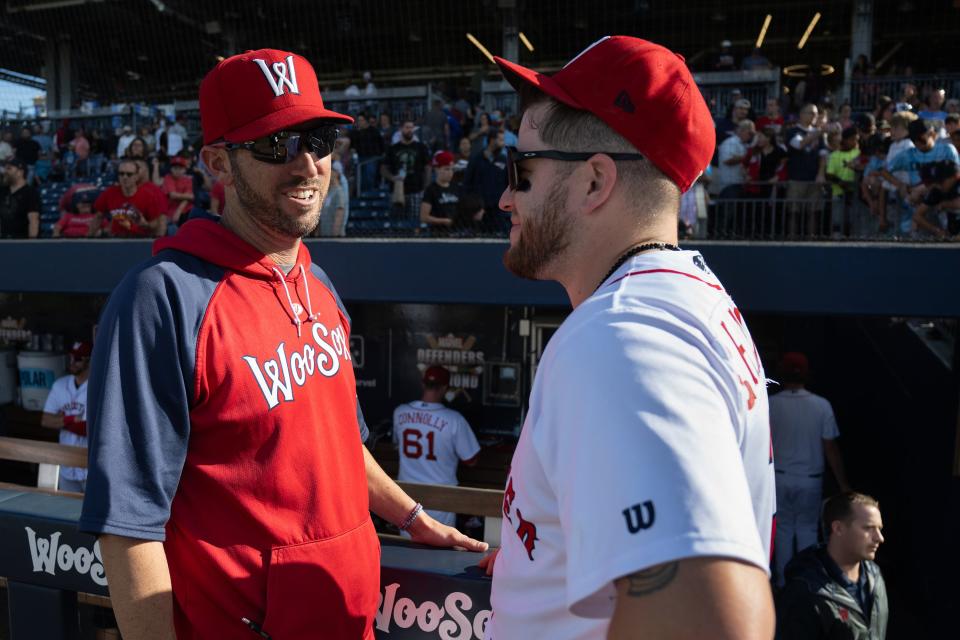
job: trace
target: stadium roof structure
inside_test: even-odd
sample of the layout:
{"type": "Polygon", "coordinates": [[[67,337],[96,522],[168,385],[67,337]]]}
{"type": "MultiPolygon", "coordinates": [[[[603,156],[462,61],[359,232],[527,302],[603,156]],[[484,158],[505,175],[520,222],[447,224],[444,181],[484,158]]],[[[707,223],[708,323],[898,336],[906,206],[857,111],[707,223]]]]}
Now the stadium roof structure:
{"type": "MultiPolygon", "coordinates": [[[[371,69],[377,82],[395,84],[496,73],[495,69],[465,37],[468,32],[495,54],[503,54],[504,30],[523,32],[532,49],[519,47],[519,61],[535,67],[554,68],[603,35],[626,34],[652,39],[684,54],[695,70],[709,70],[722,40],[730,40],[739,59],[752,50],[767,13],[772,17],[762,51],[776,66],[829,64],[840,71],[849,52],[855,0],[836,1],[784,0],[733,2],[726,0],[616,0],[589,2],[578,0],[461,0],[455,3],[426,0],[203,0],[7,0],[0,10],[0,66],[27,75],[49,77],[49,70],[69,59],[77,99],[112,101],[194,99],[199,81],[220,56],[266,46],[297,51],[314,62],[324,88],[341,88],[371,69]],[[823,14],[802,51],[796,45],[816,12],[823,14]]],[[[952,0],[874,0],[873,54],[888,65],[911,66],[914,71],[940,71],[955,63],[960,45],[955,35],[960,29],[960,4],[952,0]]]]}

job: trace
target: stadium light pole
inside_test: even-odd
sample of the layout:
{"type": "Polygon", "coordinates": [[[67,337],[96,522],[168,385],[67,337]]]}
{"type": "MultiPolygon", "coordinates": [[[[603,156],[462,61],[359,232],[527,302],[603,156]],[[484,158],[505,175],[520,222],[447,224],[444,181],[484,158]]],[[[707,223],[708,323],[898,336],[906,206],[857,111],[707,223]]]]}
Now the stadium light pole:
{"type": "Polygon", "coordinates": [[[761,48],[766,35],[768,29],[772,20],[772,14],[767,14],[765,18],[755,45],[757,49],[761,48]]]}
{"type": "Polygon", "coordinates": [[[797,49],[800,50],[804,47],[816,24],[817,24],[821,17],[821,12],[816,12],[802,37],[801,38],[797,46],[797,49]]]}

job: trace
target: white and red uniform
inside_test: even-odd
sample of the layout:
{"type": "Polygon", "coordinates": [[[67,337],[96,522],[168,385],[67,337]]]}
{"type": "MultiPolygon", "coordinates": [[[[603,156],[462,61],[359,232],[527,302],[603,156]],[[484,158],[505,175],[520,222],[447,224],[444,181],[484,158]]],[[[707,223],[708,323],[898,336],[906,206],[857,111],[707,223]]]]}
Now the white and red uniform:
{"type": "MultiPolygon", "coordinates": [[[[43,412],[50,414],[62,414],[66,417],[86,422],[87,390],[87,380],[77,386],[75,376],[71,374],[57,379],[53,384],[45,402],[43,412]]],[[[66,429],[60,429],[58,439],[60,444],[78,447],[87,447],[87,437],[76,434],[66,429]]],[[[60,478],[71,481],[82,483],[86,481],[87,471],[83,468],[62,466],[60,470],[60,478]]]]}
{"type": "MultiPolygon", "coordinates": [[[[458,412],[439,403],[416,401],[395,408],[393,419],[393,438],[400,451],[400,461],[398,477],[399,481],[456,486],[457,482],[457,467],[460,460],[470,460],[481,450],[476,438],[465,418],[458,412]]],[[[428,514],[440,522],[451,526],[455,525],[455,513],[427,510],[428,514]]]]}
{"type": "Polygon", "coordinates": [[[741,314],[697,251],[658,251],[632,257],[566,319],[547,345],[534,381],[527,417],[515,452],[504,498],[501,549],[495,568],[492,595],[493,615],[485,633],[496,640],[520,638],[583,639],[604,637],[615,605],[614,580],[652,566],[689,557],[716,556],[746,561],[768,572],[775,498],[765,374],[741,314]]]}

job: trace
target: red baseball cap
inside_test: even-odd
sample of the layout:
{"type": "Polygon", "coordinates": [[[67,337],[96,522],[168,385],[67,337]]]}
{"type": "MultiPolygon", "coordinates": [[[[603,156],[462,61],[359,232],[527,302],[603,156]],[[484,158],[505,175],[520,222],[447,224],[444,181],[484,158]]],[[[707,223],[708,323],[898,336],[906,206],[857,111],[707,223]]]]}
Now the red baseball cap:
{"type": "Polygon", "coordinates": [[[445,367],[438,365],[431,366],[425,371],[423,379],[424,383],[432,383],[444,386],[449,384],[450,375],[448,370],[445,367]]]}
{"type": "Polygon", "coordinates": [[[651,42],[628,36],[607,36],[584,50],[554,75],[548,76],[495,56],[505,78],[517,89],[526,84],[573,108],[592,113],[626,139],[677,185],[681,191],[686,191],[709,164],[714,151],[715,137],[713,118],[682,56],[651,42]]]}
{"type": "Polygon", "coordinates": [[[431,163],[434,167],[443,167],[453,165],[455,161],[454,155],[448,151],[442,150],[436,152],[433,156],[431,163]]]}
{"type": "Polygon", "coordinates": [[[92,350],[92,343],[85,341],[78,341],[73,343],[69,353],[75,358],[81,358],[90,357],[92,350]]]}
{"type": "Polygon", "coordinates": [[[223,140],[230,142],[244,142],[315,119],[347,123],[354,122],[351,117],[326,109],[323,104],[315,71],[306,59],[296,54],[272,49],[262,49],[232,56],[218,63],[201,82],[199,97],[204,145],[223,140]]]}
{"type": "Polygon", "coordinates": [[[176,166],[187,167],[189,163],[188,159],[179,156],[175,156],[169,160],[172,166],[176,166]]]}
{"type": "Polygon", "coordinates": [[[809,363],[806,355],[800,352],[786,352],[783,355],[779,364],[781,373],[784,374],[789,374],[805,376],[809,373],[809,363]]]}

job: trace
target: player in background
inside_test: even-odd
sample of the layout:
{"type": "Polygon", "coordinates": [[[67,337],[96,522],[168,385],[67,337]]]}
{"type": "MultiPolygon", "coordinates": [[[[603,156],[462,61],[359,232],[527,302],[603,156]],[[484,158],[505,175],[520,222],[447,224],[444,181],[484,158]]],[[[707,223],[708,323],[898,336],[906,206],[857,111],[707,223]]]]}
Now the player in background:
{"type": "MultiPolygon", "coordinates": [[[[393,439],[400,452],[398,481],[457,486],[457,465],[474,466],[480,447],[470,425],[460,413],[443,405],[443,400],[449,388],[449,371],[443,366],[433,365],[424,372],[422,399],[401,405],[395,409],[393,419],[393,439]]],[[[455,524],[455,513],[427,510],[428,514],[441,523],[451,526],[455,524]]]]}
{"type": "Polygon", "coordinates": [[[768,577],[775,497],[765,373],[743,317],[701,255],[677,247],[679,199],[709,163],[714,149],[713,119],[682,57],[658,45],[629,36],[604,37],[550,77],[497,58],[506,79],[520,92],[524,111],[516,148],[508,152],[508,185],[499,202],[513,222],[504,264],[519,277],[560,282],[574,307],[546,347],[532,386],[527,416],[511,464],[503,505],[502,545],[493,567],[492,616],[485,632],[488,638],[614,639],[633,638],[709,638],[713,640],[770,640],[774,631],[773,603],[768,577]]]}
{"type": "MultiPolygon", "coordinates": [[[[77,341],[73,344],[69,354],[70,359],[69,374],[60,378],[55,381],[46,400],[41,418],[41,426],[60,430],[59,439],[60,444],[87,448],[87,425],[86,421],[87,389],[92,345],[88,342],[77,341]]],[[[85,492],[86,472],[84,468],[68,467],[61,467],[58,484],[59,491],[85,492]]]]}

